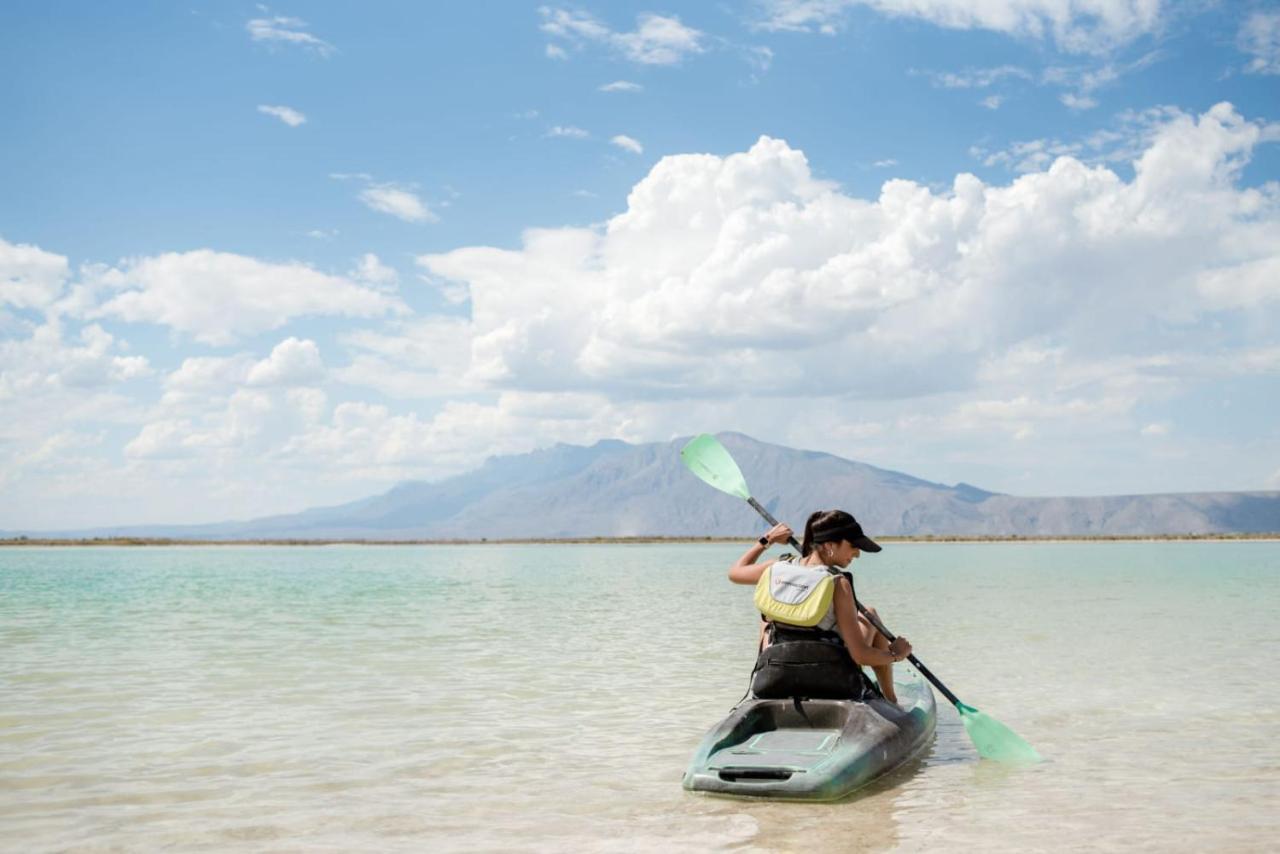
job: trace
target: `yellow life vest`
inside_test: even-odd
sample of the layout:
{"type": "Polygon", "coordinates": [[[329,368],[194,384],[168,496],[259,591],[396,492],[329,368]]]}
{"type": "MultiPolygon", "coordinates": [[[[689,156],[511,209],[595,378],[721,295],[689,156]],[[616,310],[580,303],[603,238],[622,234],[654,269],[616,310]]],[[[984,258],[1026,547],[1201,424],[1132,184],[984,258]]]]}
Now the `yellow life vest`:
{"type": "Polygon", "coordinates": [[[757,583],[754,596],[755,606],[767,620],[803,627],[814,627],[826,616],[832,604],[837,576],[830,568],[811,567],[780,561],[766,568],[757,583]]]}

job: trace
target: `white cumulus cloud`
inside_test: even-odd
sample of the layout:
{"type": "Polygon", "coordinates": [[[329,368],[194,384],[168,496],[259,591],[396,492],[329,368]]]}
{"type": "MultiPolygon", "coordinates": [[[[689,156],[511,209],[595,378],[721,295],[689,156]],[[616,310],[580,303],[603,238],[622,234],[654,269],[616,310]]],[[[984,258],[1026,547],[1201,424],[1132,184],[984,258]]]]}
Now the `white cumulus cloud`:
{"type": "Polygon", "coordinates": [[[470,343],[472,332],[469,322],[463,317],[433,316],[406,320],[377,329],[363,329],[344,334],[342,344],[354,354],[350,363],[334,372],[339,380],[354,386],[372,388],[389,397],[403,399],[435,398],[473,394],[482,390],[466,377],[470,364],[470,343]]]}
{"type": "Polygon", "coordinates": [[[629,60],[640,64],[659,65],[673,65],[679,63],[688,56],[704,51],[705,34],[682,23],[678,17],[646,13],[638,16],[636,29],[628,32],[615,31],[585,12],[543,6],[539,11],[543,19],[541,31],[575,44],[594,43],[605,45],[629,60]]]}
{"type": "Polygon", "coordinates": [[[1169,122],[1183,115],[1178,109],[1167,107],[1158,107],[1142,111],[1126,111],[1118,115],[1111,125],[1093,132],[1084,138],[1074,139],[1047,138],[1017,141],[1000,150],[991,150],[975,146],[970,149],[970,154],[988,166],[1002,165],[1018,172],[1030,172],[1043,170],[1058,157],[1069,156],[1090,164],[1130,163],[1141,157],[1154,141],[1155,137],[1167,127],[1169,122]]]}
{"type": "MultiPolygon", "coordinates": [[[[1247,308],[1273,302],[1280,302],[1280,255],[1264,255],[1238,261],[1234,259],[1222,266],[1207,267],[1200,272],[1197,278],[1198,288],[1209,304],[1222,308],[1247,308]]],[[[1255,238],[1251,243],[1261,242],[1255,238]]],[[[1256,252],[1257,246],[1251,248],[1256,252]]]]}
{"type": "Polygon", "coordinates": [[[127,457],[145,459],[169,459],[193,456],[199,443],[192,440],[193,429],[190,421],[169,419],[146,424],[140,431],[124,448],[124,452],[127,457]]]}
{"type": "Polygon", "coordinates": [[[126,355],[127,346],[96,324],[86,325],[73,335],[68,335],[65,322],[57,318],[50,318],[32,329],[29,337],[0,339],[0,400],[9,401],[52,394],[71,389],[94,389],[149,375],[152,369],[146,357],[126,355]]]}
{"type": "Polygon", "coordinates": [[[393,216],[404,221],[414,223],[429,222],[438,222],[439,218],[417,194],[407,189],[389,184],[379,184],[366,187],[357,197],[370,209],[393,216]]]}
{"type": "MultiPolygon", "coordinates": [[[[746,376],[768,375],[795,394],[844,393],[899,399],[967,387],[994,354],[1028,341],[1049,340],[1079,361],[1140,349],[1179,351],[1189,346],[1185,324],[1217,322],[1222,311],[1275,311],[1272,265],[1280,253],[1276,194],[1236,186],[1251,151],[1274,132],[1222,103],[1200,116],[1167,114],[1135,162],[1133,178],[1062,155],[1002,186],[961,173],[944,192],[903,180],[888,180],[875,199],[859,199],[813,177],[804,155],[780,140],[763,138],[748,151],[723,157],[702,154],[665,157],[631,191],[626,209],[601,228],[532,229],[519,249],[469,247],[418,259],[431,276],[466,285],[472,309],[469,329],[456,340],[468,351],[467,381],[499,388],[582,390],[648,396],[732,393],[746,376]]],[[[1080,410],[1069,395],[1023,406],[1021,421],[1080,410]]],[[[1164,367],[1134,363],[1132,375],[1157,377],[1164,367]]],[[[1121,396],[1110,387],[1099,404],[1110,413],[1121,396]]],[[[969,411],[969,420],[993,411],[969,411]]]]}
{"type": "Polygon", "coordinates": [[[246,29],[253,41],[275,44],[284,44],[302,47],[313,51],[321,56],[327,57],[336,51],[333,45],[317,37],[306,30],[306,22],[298,18],[286,16],[271,16],[251,19],[246,24],[246,29]]]}
{"type": "Polygon", "coordinates": [[[351,278],[372,285],[388,290],[394,289],[399,281],[399,274],[395,269],[383,263],[376,254],[366,253],[360,257],[356,266],[351,272],[351,278]]]}
{"type": "MultiPolygon", "coordinates": [[[[198,399],[182,398],[166,399],[151,415],[124,449],[125,456],[138,461],[192,461],[184,471],[188,483],[209,480],[208,469],[211,463],[236,470],[240,479],[252,484],[266,457],[274,457],[290,439],[323,422],[328,407],[327,397],[321,389],[272,382],[253,387],[238,387],[221,394],[209,393],[198,399]]],[[[333,477],[339,468],[327,468],[328,475],[333,477]]],[[[151,476],[159,476],[163,470],[152,468],[151,476]]],[[[307,460],[307,466],[315,466],[319,460],[307,460]]]]}
{"type": "Polygon", "coordinates": [[[297,434],[279,452],[284,459],[294,458],[308,465],[322,459],[330,469],[391,478],[402,478],[406,471],[431,471],[435,473],[466,470],[490,455],[526,452],[551,441],[581,442],[583,437],[615,432],[619,413],[604,397],[586,394],[533,394],[506,391],[491,403],[450,401],[431,417],[397,413],[385,406],[360,402],[345,402],[335,406],[330,419],[297,434]]]}
{"type": "Polygon", "coordinates": [[[1033,80],[1033,75],[1028,71],[1012,64],[987,68],[972,68],[955,72],[919,72],[928,76],[934,86],[949,89],[987,88],[1007,79],[1033,80]]]}
{"type": "Polygon", "coordinates": [[[166,376],[163,384],[166,391],[182,394],[224,391],[244,382],[254,361],[246,354],[228,357],[186,357],[179,367],[166,376]]]}
{"type": "Polygon", "coordinates": [[[553,138],[585,139],[590,136],[589,132],[581,128],[574,126],[565,126],[557,125],[550,128],[547,132],[547,136],[553,138]]]}
{"type": "Polygon", "coordinates": [[[68,260],[63,256],[48,252],[32,245],[10,243],[0,237],[0,306],[6,305],[20,309],[29,308],[42,309],[52,304],[63,292],[69,273],[68,260]]]}
{"type": "Polygon", "coordinates": [[[298,262],[276,263],[241,255],[204,249],[131,259],[107,276],[118,291],[93,313],[128,321],[162,324],[211,344],[227,344],[240,336],[276,329],[295,317],[310,315],[373,317],[404,309],[394,297],[298,262]]]}
{"type": "Polygon", "coordinates": [[[1239,48],[1252,57],[1245,69],[1250,73],[1274,75],[1280,73],[1280,10],[1258,10],[1249,15],[1242,24],[1238,37],[1239,48]]]}
{"type": "Polygon", "coordinates": [[[306,116],[300,112],[290,107],[279,105],[258,105],[257,109],[260,113],[272,116],[278,119],[285,124],[291,127],[296,127],[304,124],[307,120],[306,116]]]}
{"type": "Polygon", "coordinates": [[[1093,109],[1098,105],[1098,101],[1091,96],[1077,94],[1068,92],[1060,95],[1059,99],[1062,104],[1072,110],[1082,110],[1093,109]]]}
{"type": "Polygon", "coordinates": [[[292,386],[314,384],[323,378],[324,366],[317,346],[314,341],[290,337],[276,345],[269,356],[252,366],[247,374],[247,384],[251,386],[292,386]]]}
{"type": "Polygon", "coordinates": [[[641,143],[630,136],[620,134],[612,137],[610,142],[617,147],[635,154],[643,154],[643,147],[641,143]]]}
{"type": "Polygon", "coordinates": [[[636,83],[624,80],[619,80],[599,86],[599,91],[611,93],[618,92],[635,93],[643,90],[643,86],[636,83]]]}
{"type": "Polygon", "coordinates": [[[860,5],[889,16],[917,18],[950,29],[983,29],[1036,40],[1051,38],[1060,49],[1076,52],[1101,52],[1127,43],[1160,28],[1164,4],[1159,0],[984,0],[978,3],[971,0],[762,0],[757,26],[769,30],[812,31],[833,34],[842,28],[849,9],[860,5]]]}

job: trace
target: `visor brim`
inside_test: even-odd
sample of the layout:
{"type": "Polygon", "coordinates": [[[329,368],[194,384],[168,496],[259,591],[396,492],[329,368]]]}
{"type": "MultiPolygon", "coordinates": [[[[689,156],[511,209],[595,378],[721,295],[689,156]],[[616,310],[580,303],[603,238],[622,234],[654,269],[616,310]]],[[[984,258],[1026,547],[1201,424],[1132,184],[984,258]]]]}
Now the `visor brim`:
{"type": "Polygon", "coordinates": [[[882,551],[882,547],[869,538],[864,535],[850,541],[852,545],[862,551],[873,553],[882,551]]]}

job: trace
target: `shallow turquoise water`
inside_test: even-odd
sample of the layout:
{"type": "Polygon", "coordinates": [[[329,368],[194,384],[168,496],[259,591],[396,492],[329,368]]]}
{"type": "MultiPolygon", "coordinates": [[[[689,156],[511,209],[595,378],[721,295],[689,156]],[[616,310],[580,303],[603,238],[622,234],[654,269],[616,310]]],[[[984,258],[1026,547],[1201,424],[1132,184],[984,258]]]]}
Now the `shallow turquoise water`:
{"type": "Polygon", "coordinates": [[[953,711],[942,702],[938,739],[927,758],[850,801],[834,805],[791,805],[714,799],[682,792],[679,777],[697,741],[745,691],[757,631],[748,588],[729,585],[723,573],[740,550],[726,545],[65,549],[0,550],[0,848],[7,850],[584,850],[1120,849],[1266,850],[1280,834],[1280,623],[1280,543],[896,544],[857,562],[858,591],[960,697],[1014,727],[1049,759],[1039,767],[1011,768],[977,760],[953,711]]]}

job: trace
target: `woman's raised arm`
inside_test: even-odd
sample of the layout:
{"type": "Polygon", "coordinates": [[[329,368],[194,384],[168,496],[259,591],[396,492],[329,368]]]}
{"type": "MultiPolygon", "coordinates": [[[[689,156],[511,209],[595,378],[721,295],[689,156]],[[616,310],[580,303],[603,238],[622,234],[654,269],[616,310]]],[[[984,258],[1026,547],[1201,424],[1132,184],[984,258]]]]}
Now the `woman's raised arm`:
{"type": "Polygon", "coordinates": [[[772,560],[761,563],[755,563],[768,547],[773,544],[786,541],[792,537],[792,531],[788,526],[780,523],[772,528],[746,551],[729,569],[728,576],[733,583],[756,585],[764,571],[776,561],[772,560]]]}

